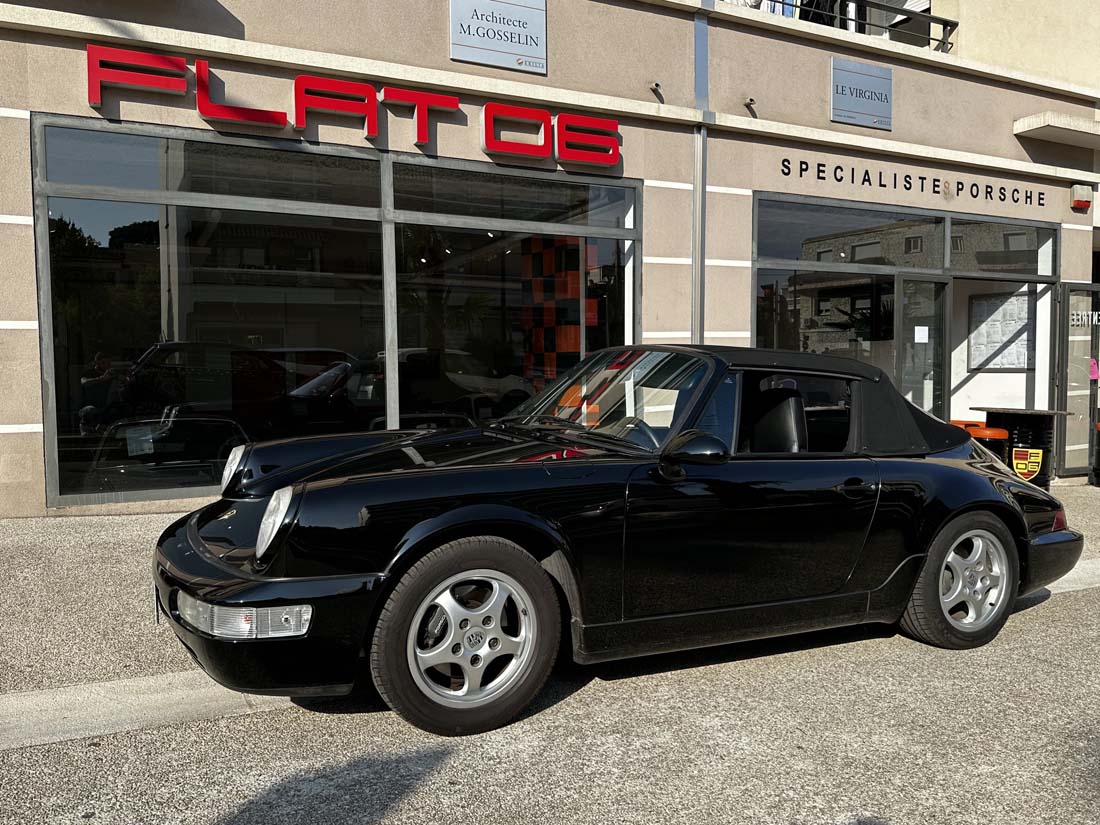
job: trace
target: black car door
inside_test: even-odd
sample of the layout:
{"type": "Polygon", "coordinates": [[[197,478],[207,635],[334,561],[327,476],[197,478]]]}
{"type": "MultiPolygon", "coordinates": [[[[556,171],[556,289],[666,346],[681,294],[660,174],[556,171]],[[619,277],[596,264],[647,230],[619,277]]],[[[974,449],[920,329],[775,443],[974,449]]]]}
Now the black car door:
{"type": "Polygon", "coordinates": [[[624,617],[634,618],[807,598],[840,591],[857,563],[875,509],[878,491],[877,467],[873,460],[847,452],[854,423],[851,401],[855,382],[847,378],[756,372],[727,375],[694,426],[717,434],[735,448],[729,461],[717,466],[683,465],[679,478],[652,466],[636,469],[629,482],[624,565],[624,617]]]}

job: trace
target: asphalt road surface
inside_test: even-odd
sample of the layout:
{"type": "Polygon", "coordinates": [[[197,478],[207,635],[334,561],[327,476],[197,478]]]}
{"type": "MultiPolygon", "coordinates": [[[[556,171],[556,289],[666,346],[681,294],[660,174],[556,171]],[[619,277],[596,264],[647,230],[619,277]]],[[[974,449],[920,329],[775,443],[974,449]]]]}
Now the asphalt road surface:
{"type": "Polygon", "coordinates": [[[1100,822],[1100,490],[1075,486],[1056,490],[1091,541],[1077,574],[1023,602],[997,641],[977,651],[949,652],[923,646],[882,627],[864,627],[597,666],[560,668],[530,713],[506,729],[463,739],[434,738],[402,722],[370,696],[304,705],[222,691],[191,666],[166,626],[152,626],[147,581],[150,543],[169,516],[0,521],[0,823],[413,823],[766,823],[900,825],[1100,822]]]}

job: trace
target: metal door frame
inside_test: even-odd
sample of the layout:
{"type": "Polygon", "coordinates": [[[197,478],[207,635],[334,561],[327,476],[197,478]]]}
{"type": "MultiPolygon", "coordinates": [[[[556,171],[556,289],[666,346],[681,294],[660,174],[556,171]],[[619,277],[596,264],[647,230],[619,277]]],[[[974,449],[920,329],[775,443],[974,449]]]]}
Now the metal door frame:
{"type": "MultiPolygon", "coordinates": [[[[1089,394],[1090,419],[1088,465],[1083,467],[1067,467],[1065,455],[1067,420],[1069,416],[1057,416],[1054,470],[1058,477],[1069,477],[1091,475],[1100,441],[1096,428],[1099,417],[1097,408],[1098,394],[1097,382],[1090,381],[1089,394]]],[[[1100,297],[1100,283],[1063,281],[1058,286],[1058,315],[1056,351],[1056,375],[1068,378],[1070,319],[1070,295],[1074,292],[1085,292],[1100,297]]],[[[1069,389],[1067,380],[1061,380],[1056,399],[1060,409],[1068,410],[1069,389]]],[[[1093,325],[1088,328],[1092,337],[1093,352],[1097,352],[1100,344],[1100,325],[1093,325]]]]}
{"type": "Polygon", "coordinates": [[[902,345],[904,282],[910,281],[942,284],[944,288],[940,311],[940,330],[941,342],[939,367],[943,377],[942,395],[943,407],[942,414],[945,421],[950,419],[951,388],[950,327],[950,317],[948,313],[953,305],[953,278],[949,275],[912,274],[905,272],[900,272],[895,275],[894,286],[895,303],[894,312],[894,333],[895,351],[894,374],[900,393],[903,363],[902,345]]]}

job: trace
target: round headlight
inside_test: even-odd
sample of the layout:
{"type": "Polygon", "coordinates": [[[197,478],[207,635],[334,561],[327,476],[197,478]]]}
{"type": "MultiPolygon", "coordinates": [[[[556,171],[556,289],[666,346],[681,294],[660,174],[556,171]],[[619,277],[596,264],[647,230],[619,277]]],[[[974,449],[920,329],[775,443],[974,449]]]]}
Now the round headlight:
{"type": "Polygon", "coordinates": [[[225,493],[235,472],[239,467],[241,463],[246,449],[246,445],[238,445],[232,449],[226,461],[221,478],[221,483],[220,488],[223,495],[225,493]]]}
{"type": "Polygon", "coordinates": [[[256,559],[261,558],[271,544],[285,518],[293,496],[293,489],[290,485],[279,489],[272,496],[267,506],[261,521],[257,538],[256,559]]]}

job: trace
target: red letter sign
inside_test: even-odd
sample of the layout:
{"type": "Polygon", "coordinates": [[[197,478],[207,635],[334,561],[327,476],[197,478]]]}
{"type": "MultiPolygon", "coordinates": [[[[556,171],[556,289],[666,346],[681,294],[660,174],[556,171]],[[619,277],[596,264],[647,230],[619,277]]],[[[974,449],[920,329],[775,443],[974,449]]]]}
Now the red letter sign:
{"type": "Polygon", "coordinates": [[[555,157],[560,162],[614,166],[620,161],[620,147],[618,139],[618,121],[576,114],[558,114],[555,119],[555,157]]]}
{"type": "Polygon", "coordinates": [[[550,113],[545,110],[522,107],[504,103],[490,102],[483,107],[482,118],[482,148],[487,153],[511,155],[535,158],[550,158],[552,151],[552,125],[550,113]],[[505,140],[497,137],[496,124],[497,119],[536,124],[540,127],[538,141],[533,143],[505,140]]]}
{"type": "Polygon", "coordinates": [[[308,110],[355,114],[365,118],[365,137],[377,136],[378,112],[376,91],[372,85],[360,82],[339,80],[299,74],[295,79],[294,95],[295,103],[294,129],[301,130],[306,129],[306,114],[308,110]]]}
{"type": "Polygon", "coordinates": [[[209,120],[243,122],[284,129],[287,123],[287,117],[285,112],[214,103],[210,100],[209,77],[209,65],[207,60],[195,60],[195,67],[197,82],[197,108],[202,117],[209,120]]]}
{"type": "Polygon", "coordinates": [[[382,91],[382,102],[408,104],[413,105],[417,136],[415,142],[418,146],[429,142],[429,109],[434,108],[449,111],[456,111],[459,107],[459,99],[455,96],[389,87],[384,87],[382,91]]]}
{"type": "Polygon", "coordinates": [[[186,60],[181,57],[169,56],[88,44],[87,49],[88,77],[88,101],[92,107],[99,108],[102,102],[102,87],[106,85],[131,87],[174,94],[186,94],[188,87],[186,60]],[[147,72],[133,70],[136,68],[154,70],[147,72]]]}

